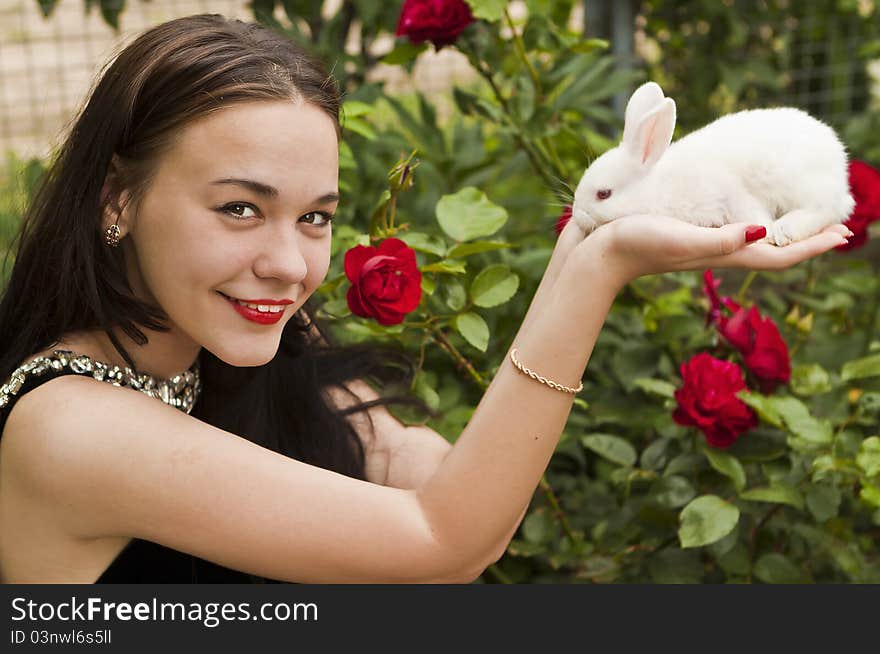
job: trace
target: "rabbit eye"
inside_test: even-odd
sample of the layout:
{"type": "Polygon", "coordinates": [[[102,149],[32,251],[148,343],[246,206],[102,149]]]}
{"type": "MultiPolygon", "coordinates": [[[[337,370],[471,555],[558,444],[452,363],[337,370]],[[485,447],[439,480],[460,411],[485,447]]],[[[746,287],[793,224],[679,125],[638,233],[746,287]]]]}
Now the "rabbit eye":
{"type": "Polygon", "coordinates": [[[598,200],[602,200],[606,199],[611,196],[612,192],[611,190],[607,189],[597,190],[596,196],[598,200]]]}

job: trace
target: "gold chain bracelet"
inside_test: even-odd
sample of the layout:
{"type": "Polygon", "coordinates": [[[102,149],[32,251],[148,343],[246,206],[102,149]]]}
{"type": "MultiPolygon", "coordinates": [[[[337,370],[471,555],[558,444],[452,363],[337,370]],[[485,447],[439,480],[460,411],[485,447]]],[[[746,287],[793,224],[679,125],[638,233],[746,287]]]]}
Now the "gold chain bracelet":
{"type": "Polygon", "coordinates": [[[524,366],[521,362],[517,360],[515,354],[518,348],[513,348],[510,352],[510,358],[516,368],[533,379],[558,390],[573,394],[579,393],[583,388],[582,381],[577,388],[571,388],[560,384],[554,381],[548,379],[536,373],[524,366]]]}

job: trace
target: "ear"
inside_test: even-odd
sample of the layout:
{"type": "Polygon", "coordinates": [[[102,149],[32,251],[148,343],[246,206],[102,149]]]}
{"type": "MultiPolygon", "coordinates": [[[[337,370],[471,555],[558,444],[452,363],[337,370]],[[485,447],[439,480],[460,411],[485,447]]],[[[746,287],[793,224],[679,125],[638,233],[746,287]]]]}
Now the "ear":
{"type": "Polygon", "coordinates": [[[120,239],[129,232],[131,227],[128,223],[128,213],[125,209],[129,199],[128,191],[120,187],[120,174],[119,169],[120,163],[118,157],[114,154],[100,193],[100,205],[102,209],[102,234],[110,225],[117,224],[120,229],[120,239]]]}
{"type": "Polygon", "coordinates": [[[634,139],[636,130],[643,117],[662,102],[664,96],[661,87],[654,82],[647,82],[639,87],[632,95],[625,110],[625,123],[622,141],[627,144],[634,139]]]}
{"type": "Polygon", "coordinates": [[[648,168],[652,167],[659,159],[670,145],[675,126],[676,108],[674,101],[670,98],[664,98],[658,106],[648,112],[641,120],[636,127],[632,141],[627,143],[627,149],[633,156],[637,157],[639,162],[648,168]]]}

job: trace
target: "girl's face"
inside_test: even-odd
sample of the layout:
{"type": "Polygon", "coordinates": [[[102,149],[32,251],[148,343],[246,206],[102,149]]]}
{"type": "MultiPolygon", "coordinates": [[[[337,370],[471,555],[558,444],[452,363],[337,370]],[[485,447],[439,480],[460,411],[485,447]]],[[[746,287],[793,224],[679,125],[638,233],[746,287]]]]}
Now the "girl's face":
{"type": "Polygon", "coordinates": [[[338,143],[333,121],[322,109],[301,101],[254,101],[225,108],[186,127],[158,164],[156,173],[134,216],[126,216],[123,244],[131,287],[138,296],[158,304],[170,318],[173,333],[183,340],[181,344],[204,347],[225,362],[237,366],[257,366],[269,362],[276,354],[284,325],[323,281],[329,268],[331,229],[329,222],[338,202],[338,143]],[[261,305],[256,309],[245,308],[230,298],[261,305]],[[281,308],[280,314],[266,310],[281,308]]]}

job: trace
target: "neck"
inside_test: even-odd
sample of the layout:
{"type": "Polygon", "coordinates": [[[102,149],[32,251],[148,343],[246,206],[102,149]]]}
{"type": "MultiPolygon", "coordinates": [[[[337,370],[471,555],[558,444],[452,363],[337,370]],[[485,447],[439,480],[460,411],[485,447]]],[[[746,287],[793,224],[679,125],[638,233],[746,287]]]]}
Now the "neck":
{"type": "MultiPolygon", "coordinates": [[[[136,372],[160,379],[170,378],[188,369],[195,361],[201,349],[199,345],[172,327],[171,331],[163,332],[141,329],[149,341],[141,346],[116,327],[112,331],[117,340],[127,351],[134,363],[136,372]]],[[[67,348],[90,356],[105,363],[123,368],[129,366],[105,332],[97,330],[84,332],[75,332],[64,338],[55,349],[67,348]]]]}

